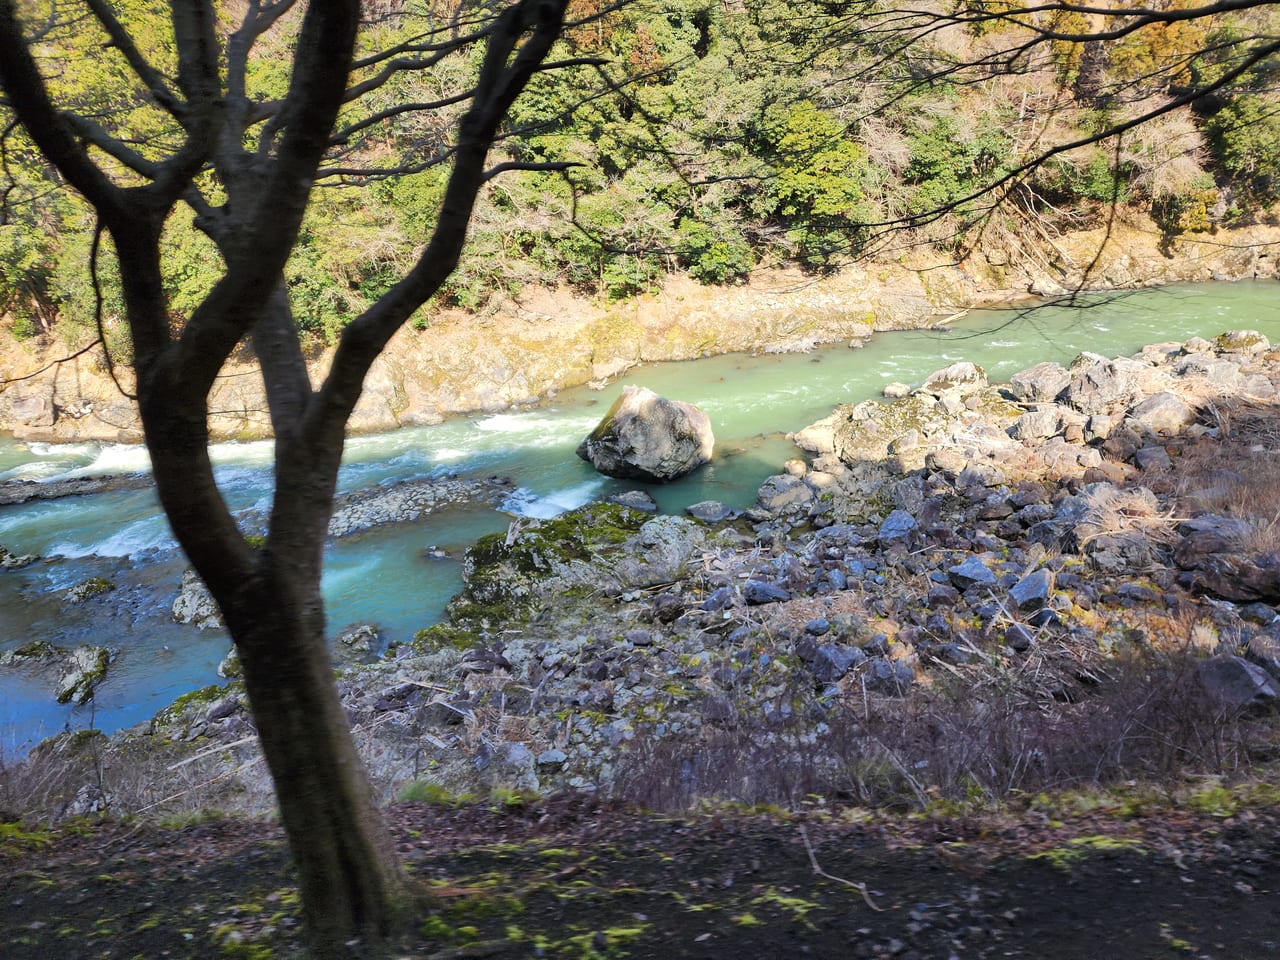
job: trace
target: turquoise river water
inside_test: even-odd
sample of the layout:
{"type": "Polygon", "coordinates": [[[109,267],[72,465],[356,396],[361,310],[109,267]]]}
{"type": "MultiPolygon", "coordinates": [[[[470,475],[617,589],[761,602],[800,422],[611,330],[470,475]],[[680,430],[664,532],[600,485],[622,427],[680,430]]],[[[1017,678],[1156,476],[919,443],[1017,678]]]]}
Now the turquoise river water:
{"type": "MultiPolygon", "coordinates": [[[[599,476],[573,451],[626,383],[639,384],[706,409],[717,435],[716,461],[689,478],[649,491],[668,513],[705,498],[748,507],[760,482],[798,452],[784,435],[827,415],[835,404],[874,398],[889,381],[919,384],[927,374],[955,360],[973,360],[998,381],[1040,360],[1069,361],[1083,349],[1114,356],[1133,352],[1145,344],[1248,328],[1280,341],[1280,292],[1273,283],[1237,283],[1170,287],[1092,298],[1082,305],[976,311],[941,330],[879,334],[860,350],[836,345],[805,354],[731,355],[683,363],[645,365],[602,391],[570,390],[537,407],[350,439],[339,484],[345,490],[448,472],[511,477],[515,491],[501,510],[457,506],[419,522],[374,530],[339,541],[330,548],[324,586],[333,634],[348,624],[374,622],[388,641],[402,641],[436,620],[461,584],[458,561],[465,546],[480,535],[505,528],[514,516],[546,517],[631,486],[599,476]],[[431,544],[445,549],[451,560],[428,559],[423,552],[431,544]]],[[[186,691],[217,681],[216,666],[229,647],[225,633],[172,623],[169,612],[184,566],[151,491],[145,489],[0,507],[0,543],[15,553],[38,553],[44,560],[21,570],[0,571],[0,652],[40,637],[65,648],[90,641],[119,649],[119,656],[90,705],[58,706],[47,673],[0,667],[0,750],[22,753],[44,735],[92,725],[109,732],[144,720],[186,691]],[[116,591],[81,606],[64,602],[65,590],[93,575],[115,582],[116,591]]],[[[23,444],[0,436],[0,480],[143,472],[148,468],[144,449],[134,446],[106,444],[23,444]]],[[[234,510],[262,509],[270,497],[270,442],[219,445],[216,451],[219,480],[234,510]]]]}

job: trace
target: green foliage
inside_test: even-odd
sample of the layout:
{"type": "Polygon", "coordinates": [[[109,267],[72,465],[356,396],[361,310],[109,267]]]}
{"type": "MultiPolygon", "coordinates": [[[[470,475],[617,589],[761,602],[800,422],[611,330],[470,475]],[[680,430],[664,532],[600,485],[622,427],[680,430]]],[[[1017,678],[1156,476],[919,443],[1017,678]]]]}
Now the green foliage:
{"type": "Polygon", "coordinates": [[[986,183],[999,178],[1013,152],[1002,118],[993,113],[986,113],[974,121],[962,124],[946,113],[931,120],[922,119],[914,123],[910,138],[910,158],[902,179],[915,188],[908,202],[908,208],[913,214],[926,215],[949,208],[962,215],[968,212],[968,199],[986,183]]]}
{"type": "Polygon", "coordinates": [[[740,233],[728,233],[702,221],[690,218],[682,220],[677,230],[675,252],[691,276],[703,283],[724,285],[745,280],[756,262],[750,245],[740,233]]]}
{"type": "MultiPolygon", "coordinates": [[[[582,0],[576,12],[599,17],[569,29],[553,59],[600,58],[538,75],[513,108],[496,161],[573,164],[565,173],[507,173],[485,186],[472,222],[468,252],[436,302],[479,311],[530,286],[568,285],[610,301],[646,292],[675,268],[706,284],[740,283],[758,264],[791,260],[811,269],[833,268],[867,243],[873,224],[905,217],[926,224],[942,217],[941,238],[984,210],[966,201],[1047,144],[1089,135],[1122,117],[1134,96],[1166,97],[1177,83],[1209,79],[1230,68],[1251,36],[1266,34],[1277,15],[1267,11],[1145,28],[1103,48],[1066,40],[1049,43],[1023,88],[986,82],[921,87],[905,58],[890,56],[874,31],[851,37],[849,5],[805,0],[635,2],[610,10],[602,0],[582,0]],[[601,96],[601,73],[617,87],[601,96]]],[[[285,278],[295,315],[306,336],[331,343],[346,324],[393,286],[431,236],[443,197],[450,132],[463,107],[454,104],[428,116],[412,114],[354,137],[340,163],[385,171],[371,178],[327,181],[316,193],[285,278]]],[[[1126,137],[1121,158],[1105,145],[1052,161],[1027,181],[1032,203],[1071,219],[1111,201],[1146,205],[1166,232],[1212,228],[1220,185],[1229,186],[1235,207],[1254,214],[1280,199],[1280,108],[1261,65],[1197,115],[1181,110],[1209,145],[1199,179],[1182,172],[1174,189],[1151,184],[1163,161],[1126,137]]],[[[82,341],[96,308],[85,270],[94,225],[81,200],[52,185],[31,143],[16,129],[5,136],[0,213],[0,311],[20,339],[46,334],[55,320],[66,341],[82,341]]],[[[138,86],[119,51],[87,20],[54,24],[42,42],[42,57],[76,63],[75,70],[50,71],[52,90],[146,157],[159,156],[176,123],[138,86]]],[[[175,324],[190,313],[222,272],[221,258],[189,210],[170,219],[164,235],[165,282],[175,324]]],[[[343,110],[342,125],[406,103],[445,99],[475,82],[478,53],[403,74],[343,110]]],[[[957,64],[1023,35],[1006,19],[944,31],[916,50],[926,61],[957,64]]],[[[155,0],[118,0],[115,6],[157,68],[172,75],[175,59],[167,5],[155,0]]],[[[291,41],[287,33],[257,50],[246,81],[255,100],[273,102],[287,91],[291,41]]],[[[387,17],[363,37],[369,53],[419,35],[426,10],[409,5],[404,18],[387,17]]],[[[99,270],[107,330],[123,309],[112,253],[104,244],[99,270]]],[[[1076,11],[1046,13],[1045,25],[1065,35],[1097,26],[1076,11]]],[[[355,79],[373,77],[380,63],[372,59],[355,79]]],[[[1021,11],[1021,0],[982,9],[1021,11]]],[[[200,183],[215,203],[220,197],[211,182],[200,183]]]]}
{"type": "Polygon", "coordinates": [[[1280,198],[1280,108],[1274,98],[1253,94],[1245,94],[1231,100],[1209,120],[1207,127],[1212,150],[1230,180],[1242,190],[1242,198],[1247,206],[1256,207],[1268,205],[1280,198]]]}
{"type": "Polygon", "coordinates": [[[761,132],[775,159],[771,186],[772,214],[788,227],[788,239],[793,243],[799,260],[808,267],[828,266],[835,255],[856,249],[859,232],[868,215],[861,180],[867,160],[863,149],[847,137],[842,124],[809,100],[790,107],[773,107],[766,111],[761,132]]]}
{"type": "Polygon", "coordinates": [[[1206,173],[1197,178],[1187,192],[1158,197],[1152,204],[1152,216],[1166,233],[1172,235],[1184,232],[1198,232],[1210,230],[1213,226],[1212,209],[1218,202],[1220,195],[1211,177],[1206,173]]]}

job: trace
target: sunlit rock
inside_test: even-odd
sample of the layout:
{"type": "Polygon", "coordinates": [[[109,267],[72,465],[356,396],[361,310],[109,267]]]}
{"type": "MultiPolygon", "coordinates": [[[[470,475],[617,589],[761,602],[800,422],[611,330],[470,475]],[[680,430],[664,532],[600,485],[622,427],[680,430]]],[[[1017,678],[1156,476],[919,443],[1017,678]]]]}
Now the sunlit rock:
{"type": "Polygon", "coordinates": [[[708,415],[691,404],[668,400],[645,388],[628,386],[595,429],[577,448],[577,454],[607,476],[651,482],[667,482],[683,476],[710,461],[715,443],[708,415]]]}

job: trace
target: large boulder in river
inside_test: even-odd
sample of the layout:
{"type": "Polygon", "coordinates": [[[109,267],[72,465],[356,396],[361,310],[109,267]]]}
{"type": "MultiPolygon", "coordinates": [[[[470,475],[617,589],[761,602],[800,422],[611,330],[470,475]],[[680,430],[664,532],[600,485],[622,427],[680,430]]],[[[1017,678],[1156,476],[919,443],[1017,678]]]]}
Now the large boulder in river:
{"type": "Polygon", "coordinates": [[[590,462],[599,472],[612,477],[650,482],[667,482],[681,477],[710,461],[715,439],[706,413],[691,404],[664,398],[645,388],[627,386],[597,427],[577,448],[577,455],[590,462]]]}

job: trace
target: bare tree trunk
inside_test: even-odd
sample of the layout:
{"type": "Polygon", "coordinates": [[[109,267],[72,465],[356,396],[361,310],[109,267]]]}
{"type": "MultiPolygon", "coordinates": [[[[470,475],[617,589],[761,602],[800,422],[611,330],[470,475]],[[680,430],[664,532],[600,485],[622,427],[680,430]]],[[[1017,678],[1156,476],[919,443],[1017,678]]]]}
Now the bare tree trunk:
{"type": "Polygon", "coordinates": [[[139,399],[158,492],[176,536],[218,602],[239,654],[261,745],[272,778],[298,878],[307,936],[315,957],[347,957],[356,943],[362,952],[375,949],[393,933],[404,910],[409,888],[374,800],[333,680],[320,587],[324,541],[341,447],[341,433],[314,458],[298,457],[287,441],[277,440],[276,467],[277,493],[267,545],[256,551],[245,542],[220,497],[208,455],[205,398],[183,390],[166,376],[162,364],[141,378],[139,399]]]}
{"type": "Polygon", "coordinates": [[[316,956],[350,956],[348,945],[355,939],[364,947],[375,947],[393,933],[404,910],[407,888],[395,857],[391,838],[376,807],[334,684],[325,638],[292,603],[279,601],[281,594],[318,592],[318,584],[275,585],[269,578],[247,595],[222,607],[238,649],[261,744],[273,780],[298,877],[307,933],[316,956]]]}

